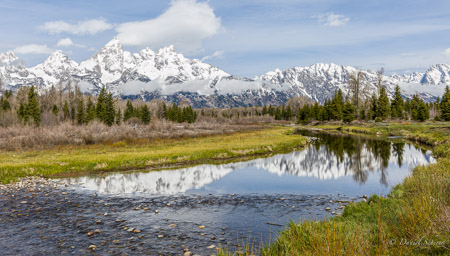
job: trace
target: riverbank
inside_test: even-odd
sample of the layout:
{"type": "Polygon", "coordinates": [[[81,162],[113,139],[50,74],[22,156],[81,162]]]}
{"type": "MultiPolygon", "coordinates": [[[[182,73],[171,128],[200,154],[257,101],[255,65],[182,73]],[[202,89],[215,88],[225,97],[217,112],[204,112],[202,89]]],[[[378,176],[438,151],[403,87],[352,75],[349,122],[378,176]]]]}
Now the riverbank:
{"type": "Polygon", "coordinates": [[[197,164],[216,163],[248,159],[287,151],[297,147],[301,147],[307,143],[307,139],[301,136],[292,136],[293,128],[278,126],[270,126],[264,129],[238,132],[227,134],[188,138],[153,139],[130,143],[126,140],[110,143],[103,143],[94,145],[62,146],[44,150],[12,151],[0,151],[0,183],[5,184],[16,181],[21,177],[34,176],[52,177],[57,176],[67,176],[135,169],[155,169],[181,167],[197,164]]]}
{"type": "MultiPolygon", "coordinates": [[[[433,153],[438,159],[438,163],[425,166],[420,166],[413,169],[411,176],[407,178],[399,185],[394,188],[386,198],[375,195],[361,202],[348,205],[341,216],[331,218],[326,221],[305,221],[299,224],[292,223],[282,232],[274,243],[267,245],[259,254],[264,255],[431,255],[444,255],[449,253],[450,199],[450,126],[447,122],[443,124],[427,123],[408,124],[394,123],[366,124],[358,126],[324,125],[302,127],[298,128],[341,131],[347,133],[362,133],[380,136],[402,136],[407,140],[420,142],[433,146],[433,153]]],[[[221,251],[218,255],[232,255],[226,251],[221,251]]]]}

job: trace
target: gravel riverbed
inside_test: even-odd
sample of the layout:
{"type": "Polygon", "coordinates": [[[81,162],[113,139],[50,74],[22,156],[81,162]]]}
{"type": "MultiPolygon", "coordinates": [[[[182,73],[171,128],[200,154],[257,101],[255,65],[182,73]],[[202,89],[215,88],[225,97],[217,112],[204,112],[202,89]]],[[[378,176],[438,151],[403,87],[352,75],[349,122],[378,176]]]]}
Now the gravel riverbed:
{"type": "Polygon", "coordinates": [[[340,213],[347,203],[356,199],[343,196],[319,195],[268,195],[258,194],[236,195],[189,195],[157,196],[135,195],[128,196],[108,195],[99,195],[93,192],[76,189],[54,180],[39,178],[28,178],[9,185],[0,185],[0,246],[2,255],[167,255],[215,255],[219,247],[235,248],[238,243],[254,243],[258,246],[275,238],[277,233],[291,220],[296,221],[313,218],[322,219],[340,213]]]}

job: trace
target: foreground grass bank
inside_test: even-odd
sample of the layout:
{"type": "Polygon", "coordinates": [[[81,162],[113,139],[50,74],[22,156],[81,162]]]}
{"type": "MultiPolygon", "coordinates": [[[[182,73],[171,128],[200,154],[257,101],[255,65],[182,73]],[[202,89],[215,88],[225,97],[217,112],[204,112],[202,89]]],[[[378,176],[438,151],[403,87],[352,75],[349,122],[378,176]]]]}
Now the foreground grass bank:
{"type": "MultiPolygon", "coordinates": [[[[421,123],[413,124],[404,124],[392,123],[390,124],[366,124],[359,126],[323,125],[311,127],[301,127],[308,129],[336,130],[348,133],[361,133],[380,136],[389,136],[396,135],[403,136],[407,139],[433,145],[433,154],[438,157],[437,163],[426,166],[420,166],[412,170],[412,175],[394,188],[386,198],[382,198],[376,195],[372,195],[367,202],[361,202],[348,205],[341,216],[331,218],[325,221],[306,221],[297,224],[292,222],[279,236],[275,242],[267,245],[262,250],[257,252],[240,248],[244,255],[355,255],[450,255],[450,124],[421,123]]],[[[230,251],[222,250],[218,255],[232,255],[230,251]]]]}
{"type": "Polygon", "coordinates": [[[147,168],[155,169],[206,163],[215,163],[237,159],[242,159],[289,150],[306,144],[306,138],[296,135],[292,135],[293,129],[285,127],[272,127],[266,129],[233,133],[224,135],[219,135],[191,138],[145,140],[140,143],[127,144],[126,140],[108,144],[102,144],[83,146],[64,146],[47,150],[23,151],[6,151],[0,152],[0,182],[5,184],[26,176],[38,176],[71,175],[120,170],[147,168]]]}

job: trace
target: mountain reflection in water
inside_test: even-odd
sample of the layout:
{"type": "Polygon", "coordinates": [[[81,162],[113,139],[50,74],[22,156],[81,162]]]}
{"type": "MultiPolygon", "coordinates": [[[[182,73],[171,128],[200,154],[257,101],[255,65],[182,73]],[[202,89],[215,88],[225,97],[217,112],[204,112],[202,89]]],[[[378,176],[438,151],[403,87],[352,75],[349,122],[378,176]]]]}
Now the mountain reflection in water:
{"type": "Polygon", "coordinates": [[[386,140],[372,139],[359,136],[302,133],[311,137],[311,143],[303,149],[286,154],[281,154],[249,161],[217,165],[203,165],[173,170],[142,172],[114,173],[106,176],[83,177],[66,179],[67,183],[79,185],[86,189],[108,194],[119,194],[142,193],[153,195],[166,195],[182,193],[211,193],[216,194],[239,193],[354,193],[379,193],[398,183],[409,173],[409,169],[418,165],[423,165],[434,162],[429,151],[420,149],[401,141],[392,142],[386,140]]]}

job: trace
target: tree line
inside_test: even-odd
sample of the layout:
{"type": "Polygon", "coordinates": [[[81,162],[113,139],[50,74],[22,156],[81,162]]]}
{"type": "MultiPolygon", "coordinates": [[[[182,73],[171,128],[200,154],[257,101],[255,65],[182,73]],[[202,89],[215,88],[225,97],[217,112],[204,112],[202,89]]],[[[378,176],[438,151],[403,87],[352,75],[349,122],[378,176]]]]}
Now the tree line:
{"type": "Polygon", "coordinates": [[[401,95],[398,84],[395,89],[395,93],[392,101],[388,96],[385,87],[382,86],[378,96],[374,94],[368,99],[358,105],[348,97],[345,100],[340,89],[336,91],[332,99],[328,100],[322,105],[317,103],[313,104],[307,104],[300,108],[298,112],[298,122],[305,123],[313,120],[322,121],[339,121],[350,122],[356,119],[361,120],[370,120],[381,121],[389,118],[394,119],[412,120],[419,121],[424,121],[430,119],[430,112],[434,112],[434,120],[450,121],[450,93],[448,85],[441,100],[438,96],[435,102],[430,103],[426,103],[416,94],[410,99],[404,99],[401,95]]]}
{"type": "Polygon", "coordinates": [[[115,99],[112,94],[103,87],[97,96],[83,94],[78,86],[72,86],[69,81],[64,88],[60,82],[57,88],[53,87],[38,94],[35,87],[20,87],[14,94],[10,91],[4,91],[0,97],[0,127],[15,124],[34,125],[39,126],[42,122],[46,125],[68,121],[80,125],[88,124],[96,120],[109,126],[116,125],[126,122],[149,124],[153,118],[163,119],[180,123],[195,123],[200,116],[204,120],[208,120],[221,118],[228,119],[235,119],[259,117],[269,117],[278,120],[294,121],[302,123],[307,123],[314,120],[321,121],[339,121],[350,122],[356,119],[381,121],[388,119],[396,119],[426,121],[432,116],[436,120],[450,121],[450,92],[447,85],[444,95],[431,103],[426,103],[416,95],[409,99],[404,99],[401,95],[400,87],[396,86],[393,98],[389,99],[386,89],[380,81],[378,93],[374,93],[369,97],[361,98],[360,95],[366,93],[361,85],[364,79],[356,74],[349,80],[350,92],[345,98],[342,90],[336,90],[332,98],[321,104],[305,97],[298,97],[290,99],[285,105],[277,106],[248,107],[220,109],[206,108],[194,110],[187,102],[173,103],[169,106],[163,100],[154,100],[149,103],[137,100],[129,100],[115,99]]]}
{"type": "MultiPolygon", "coordinates": [[[[4,91],[0,97],[0,126],[6,126],[16,124],[40,126],[43,120],[47,125],[70,121],[74,124],[83,125],[88,124],[95,120],[110,126],[124,122],[137,122],[145,124],[149,124],[152,119],[152,114],[147,102],[142,102],[134,103],[127,99],[123,113],[120,107],[124,105],[123,100],[114,98],[112,94],[102,87],[97,97],[83,94],[78,86],[71,87],[70,81],[64,88],[61,83],[58,89],[52,87],[48,90],[44,90],[39,94],[34,86],[28,87],[22,87],[14,94],[10,91],[4,91]]],[[[155,111],[159,118],[166,119],[175,122],[186,122],[191,123],[195,122],[197,118],[197,114],[190,106],[186,107],[180,107],[175,103],[167,107],[164,101],[155,111]]]]}

